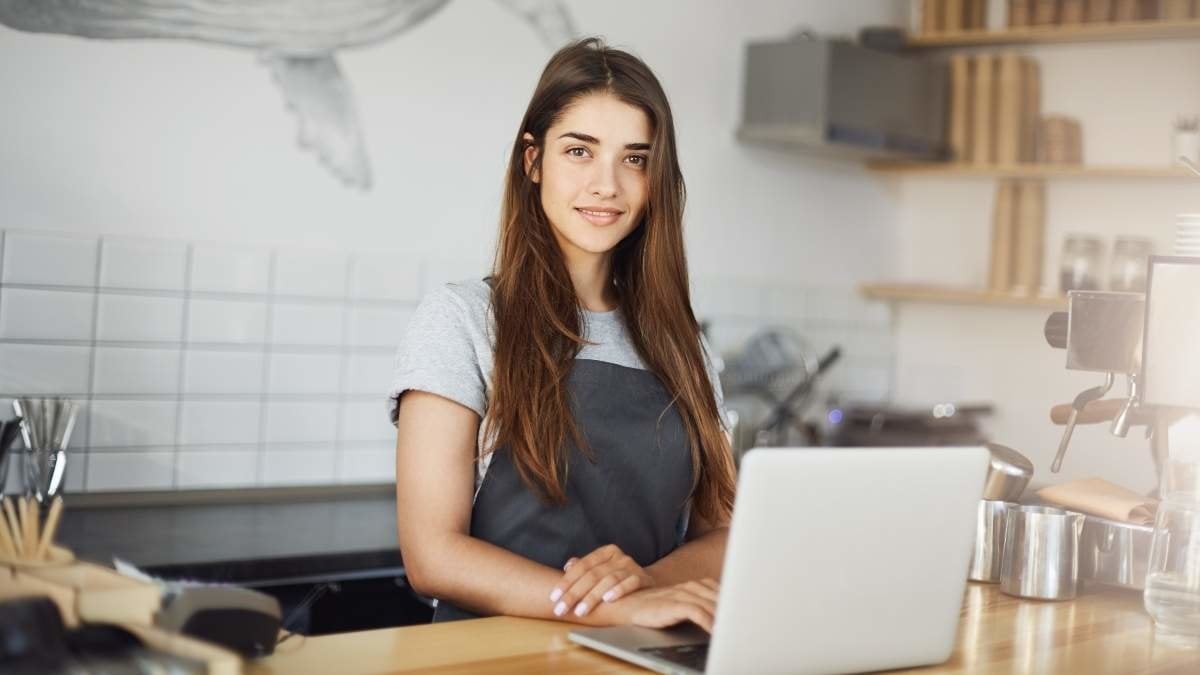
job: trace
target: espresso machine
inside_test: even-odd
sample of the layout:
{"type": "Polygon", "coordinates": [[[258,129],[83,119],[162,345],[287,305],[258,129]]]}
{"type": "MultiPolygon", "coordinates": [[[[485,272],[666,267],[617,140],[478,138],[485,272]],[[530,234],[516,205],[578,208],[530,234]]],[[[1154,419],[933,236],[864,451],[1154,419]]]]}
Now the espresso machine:
{"type": "Polygon", "coordinates": [[[1168,427],[1189,412],[1200,411],[1200,257],[1151,256],[1148,263],[1147,289],[1146,294],[1096,291],[1069,291],[1067,311],[1051,314],[1043,330],[1050,346],[1067,350],[1066,368],[1097,373],[1103,379],[1098,385],[1079,393],[1071,404],[1057,406],[1050,412],[1053,423],[1066,425],[1051,470],[1056,474],[1063,463],[1075,425],[1107,423],[1112,434],[1125,438],[1134,427],[1143,427],[1159,479],[1168,450],[1168,427]],[[1124,396],[1105,398],[1119,378],[1125,383],[1124,396]]]}
{"type": "MultiPolygon", "coordinates": [[[[1075,425],[1108,423],[1110,432],[1123,438],[1137,428],[1148,441],[1149,459],[1154,464],[1159,485],[1150,496],[1157,497],[1170,453],[1171,426],[1193,413],[1200,412],[1200,257],[1153,256],[1149,257],[1146,293],[1069,291],[1067,312],[1054,312],[1043,327],[1046,340],[1053,347],[1065,350],[1067,369],[1096,373],[1098,384],[1079,393],[1071,403],[1053,407],[1051,421],[1065,426],[1051,470],[1056,474],[1064,462],[1075,425]],[[1118,381],[1123,381],[1123,395],[1106,397],[1118,381]]],[[[1080,577],[1131,588],[1143,588],[1153,528],[1089,517],[1080,540],[1080,577]]]]}

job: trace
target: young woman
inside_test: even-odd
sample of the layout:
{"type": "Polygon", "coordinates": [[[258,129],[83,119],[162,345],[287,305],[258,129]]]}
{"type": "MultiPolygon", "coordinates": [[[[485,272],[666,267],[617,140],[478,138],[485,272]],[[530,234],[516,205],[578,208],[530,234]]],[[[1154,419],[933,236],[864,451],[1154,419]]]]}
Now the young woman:
{"type": "Polygon", "coordinates": [[[563,620],[593,625],[634,624],[659,627],[689,620],[711,630],[735,481],[719,382],[691,307],[681,224],[684,196],[669,105],[658,80],[641,60],[592,38],[564,47],[544,70],[518,131],[508,169],[493,276],[441,286],[422,299],[397,355],[390,410],[397,428],[396,469],[399,542],[409,579],[416,590],[439,599],[435,622],[496,613],[563,620]]]}

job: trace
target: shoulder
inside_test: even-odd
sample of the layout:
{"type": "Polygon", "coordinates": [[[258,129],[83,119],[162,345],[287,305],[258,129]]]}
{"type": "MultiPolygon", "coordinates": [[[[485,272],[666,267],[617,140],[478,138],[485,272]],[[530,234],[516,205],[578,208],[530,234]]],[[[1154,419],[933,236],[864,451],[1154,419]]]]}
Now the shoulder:
{"type": "Polygon", "coordinates": [[[419,303],[417,313],[430,318],[438,317],[471,324],[483,325],[490,310],[490,286],[482,279],[467,279],[462,281],[449,282],[436,286],[427,292],[419,303]]]}

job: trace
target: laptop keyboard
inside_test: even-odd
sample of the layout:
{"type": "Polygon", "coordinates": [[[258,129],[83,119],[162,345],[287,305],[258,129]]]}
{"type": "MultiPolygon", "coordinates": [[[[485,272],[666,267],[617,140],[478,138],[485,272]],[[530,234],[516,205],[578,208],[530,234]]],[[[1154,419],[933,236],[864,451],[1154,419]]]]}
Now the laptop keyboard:
{"type": "Polygon", "coordinates": [[[703,644],[680,645],[665,647],[649,647],[638,649],[643,653],[672,662],[697,671],[704,671],[709,645],[705,643],[703,644]]]}

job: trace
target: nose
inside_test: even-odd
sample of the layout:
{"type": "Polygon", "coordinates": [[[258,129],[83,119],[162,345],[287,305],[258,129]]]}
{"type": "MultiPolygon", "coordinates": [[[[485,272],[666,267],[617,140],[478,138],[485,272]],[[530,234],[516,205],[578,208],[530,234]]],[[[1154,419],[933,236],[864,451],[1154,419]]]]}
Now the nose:
{"type": "Polygon", "coordinates": [[[592,162],[593,170],[589,176],[588,193],[601,198],[612,198],[617,196],[618,188],[616,170],[609,162],[592,162]]]}

